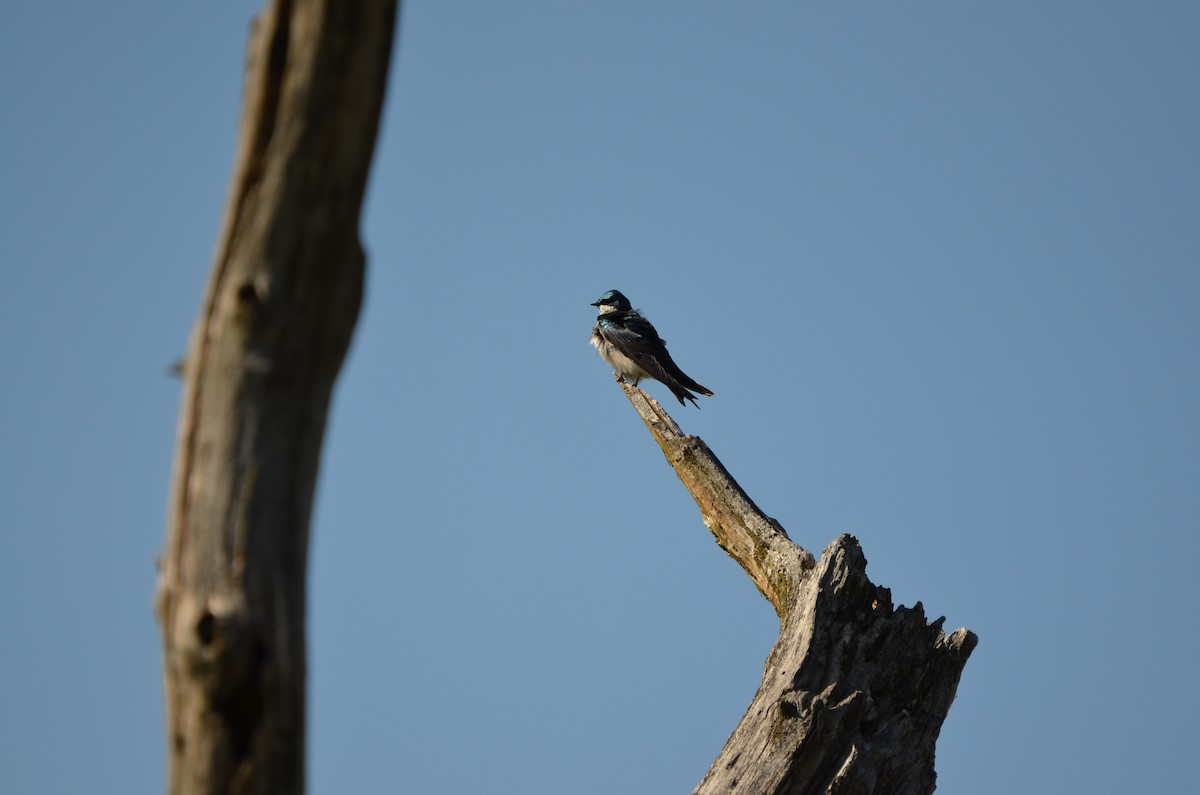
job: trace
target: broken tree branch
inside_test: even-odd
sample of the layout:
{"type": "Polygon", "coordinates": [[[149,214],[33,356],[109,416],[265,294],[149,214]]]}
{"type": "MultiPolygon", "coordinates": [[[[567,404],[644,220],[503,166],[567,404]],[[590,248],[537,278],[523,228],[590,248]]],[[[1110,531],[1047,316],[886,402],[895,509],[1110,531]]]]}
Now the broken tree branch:
{"type": "Polygon", "coordinates": [[[977,636],[964,628],[945,635],[941,618],[929,623],[919,602],[911,608],[893,606],[889,590],[872,584],[866,575],[866,559],[856,539],[844,534],[825,549],[819,561],[789,539],[782,527],[756,506],[700,438],[684,434],[660,404],[640,389],[620,381],[622,389],[699,506],[704,522],[723,549],[740,564],[780,616],[780,634],[766,661],[762,683],[743,718],[693,794],[750,793],[757,795],[796,795],[812,793],[893,793],[900,795],[926,795],[935,789],[935,743],[977,636]]]}

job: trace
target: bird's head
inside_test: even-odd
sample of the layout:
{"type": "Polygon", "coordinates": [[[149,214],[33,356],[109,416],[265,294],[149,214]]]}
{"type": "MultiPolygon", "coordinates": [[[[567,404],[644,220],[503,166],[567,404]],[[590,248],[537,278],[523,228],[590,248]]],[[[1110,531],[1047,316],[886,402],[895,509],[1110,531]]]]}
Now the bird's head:
{"type": "Polygon", "coordinates": [[[628,311],[632,308],[629,300],[620,292],[616,290],[610,290],[602,295],[599,299],[591,304],[599,309],[600,314],[605,314],[618,311],[628,311]]]}

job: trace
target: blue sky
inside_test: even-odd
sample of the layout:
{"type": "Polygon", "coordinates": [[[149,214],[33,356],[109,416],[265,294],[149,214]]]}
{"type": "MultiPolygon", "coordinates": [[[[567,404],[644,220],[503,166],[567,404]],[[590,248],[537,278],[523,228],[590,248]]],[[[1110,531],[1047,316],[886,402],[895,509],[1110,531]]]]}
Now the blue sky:
{"type": "MultiPolygon", "coordinates": [[[[1193,781],[1199,657],[1193,578],[1200,514],[1200,11],[1193,3],[407,2],[362,232],[370,257],[367,300],[329,423],[310,559],[310,789],[314,792],[514,792],[690,792],[748,705],[777,629],[773,611],[702,526],[697,510],[587,342],[595,297],[618,287],[655,322],[682,368],[716,393],[698,411],[668,406],[687,432],[702,435],[750,495],[815,554],[843,531],[861,539],[874,581],[981,636],[937,748],[940,792],[1185,792],[1193,781]]],[[[156,792],[164,779],[159,643],[150,608],[180,390],[166,370],[182,354],[208,269],[232,160],[246,29],[257,4],[71,3],[13,5],[0,32],[0,268],[0,623],[0,785],[6,792],[156,792]]]]}

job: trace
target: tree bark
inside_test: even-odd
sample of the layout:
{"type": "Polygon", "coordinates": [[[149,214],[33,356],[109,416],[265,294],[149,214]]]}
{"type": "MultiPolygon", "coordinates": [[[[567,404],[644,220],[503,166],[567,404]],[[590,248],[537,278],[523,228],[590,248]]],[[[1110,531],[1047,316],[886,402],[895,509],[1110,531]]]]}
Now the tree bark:
{"type": "Polygon", "coordinates": [[[866,560],[856,539],[845,534],[828,546],[819,560],[790,540],[783,528],[755,505],[700,438],[683,434],[659,403],[640,390],[621,381],[622,388],[700,508],[703,520],[721,547],[740,564],[780,616],[780,634],[767,659],[762,683],[743,718],[693,794],[744,793],[756,795],[867,794],[924,795],[935,790],[935,743],[977,636],[964,628],[944,635],[942,618],[927,623],[922,605],[893,607],[889,590],[872,584],[865,574],[866,560]]]}
{"type": "Polygon", "coordinates": [[[307,547],[312,504],[331,391],[353,332],[361,302],[365,261],[357,229],[382,105],[397,14],[397,0],[273,0],[256,19],[249,41],[241,127],[230,193],[208,284],[182,369],[183,385],[166,539],[154,601],[163,636],[168,762],[167,788],[170,793],[301,793],[304,788],[306,652],[305,627],[307,547]]]}

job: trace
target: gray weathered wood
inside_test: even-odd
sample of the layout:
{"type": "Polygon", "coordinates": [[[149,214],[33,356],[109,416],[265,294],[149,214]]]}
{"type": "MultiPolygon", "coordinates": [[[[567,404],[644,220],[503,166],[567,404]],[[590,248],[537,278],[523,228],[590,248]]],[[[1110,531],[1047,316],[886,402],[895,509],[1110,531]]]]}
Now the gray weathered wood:
{"type": "Polygon", "coordinates": [[[360,211],[378,127],[397,13],[397,0],[275,0],[256,19],[249,46],[239,142],[225,215],[206,291],[182,369],[183,387],[164,551],[156,593],[156,610],[163,632],[169,793],[301,793],[304,787],[306,653],[305,616],[308,531],[321,447],[332,388],[356,323],[363,289],[364,259],[358,232],[360,211]]]}
{"type": "Polygon", "coordinates": [[[936,740],[977,637],[964,628],[945,635],[941,619],[928,623],[920,603],[911,608],[893,606],[889,590],[872,584],[865,574],[866,560],[856,539],[845,534],[828,546],[819,560],[790,540],[782,527],[754,504],[700,438],[683,434],[659,403],[639,389],[621,381],[623,389],[700,508],[703,520],[718,542],[744,569],[780,616],[780,634],[767,659],[762,683],[740,724],[695,790],[695,794],[797,795],[814,793],[923,795],[935,789],[934,755],[936,740]]]}

